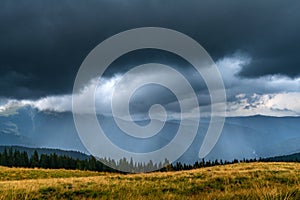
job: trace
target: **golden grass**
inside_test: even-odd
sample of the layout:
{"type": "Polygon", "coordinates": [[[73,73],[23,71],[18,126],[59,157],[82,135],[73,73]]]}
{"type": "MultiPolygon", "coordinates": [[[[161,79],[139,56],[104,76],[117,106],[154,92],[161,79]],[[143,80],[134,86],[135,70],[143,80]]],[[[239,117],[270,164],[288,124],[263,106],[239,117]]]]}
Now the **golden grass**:
{"type": "Polygon", "coordinates": [[[40,169],[34,168],[36,169],[24,168],[13,168],[1,167],[0,165],[0,181],[17,180],[33,179],[52,178],[63,178],[76,177],[97,176],[106,173],[101,173],[89,171],[71,170],[67,170],[61,169],[57,170],[47,169],[40,169]]]}
{"type": "Polygon", "coordinates": [[[28,173],[39,174],[50,173],[48,177],[44,175],[40,177],[37,175],[31,179],[28,175],[26,178],[14,180],[11,178],[0,177],[0,199],[106,199],[210,199],[300,199],[300,163],[241,163],[232,165],[218,166],[198,169],[194,170],[174,172],[159,172],[144,174],[127,174],[129,175],[90,172],[61,170],[23,169],[18,169],[0,168],[0,175],[4,170],[7,176],[13,175],[18,171],[18,173],[28,173]],[[59,173],[59,177],[54,175],[59,173]]]}

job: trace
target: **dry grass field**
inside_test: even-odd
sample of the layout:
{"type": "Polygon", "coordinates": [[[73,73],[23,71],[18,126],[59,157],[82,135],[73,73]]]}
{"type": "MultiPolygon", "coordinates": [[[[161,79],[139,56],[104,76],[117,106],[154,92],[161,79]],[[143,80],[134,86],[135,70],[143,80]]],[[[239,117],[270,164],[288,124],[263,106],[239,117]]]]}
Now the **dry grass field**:
{"type": "Polygon", "coordinates": [[[59,170],[29,169],[21,169],[0,167],[0,199],[135,199],[231,199],[300,199],[300,163],[242,163],[229,165],[210,167],[186,171],[170,172],[159,172],[143,174],[129,174],[125,175],[121,174],[89,172],[85,171],[59,170]]]}

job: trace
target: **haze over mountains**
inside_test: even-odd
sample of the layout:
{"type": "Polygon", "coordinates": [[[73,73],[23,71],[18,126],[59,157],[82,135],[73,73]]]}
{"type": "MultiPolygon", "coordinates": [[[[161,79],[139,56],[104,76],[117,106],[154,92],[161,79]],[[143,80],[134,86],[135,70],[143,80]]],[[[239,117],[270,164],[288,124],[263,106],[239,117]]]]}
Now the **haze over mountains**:
{"type": "MultiPolygon", "coordinates": [[[[290,154],[300,152],[300,138],[299,134],[300,126],[300,117],[277,117],[261,116],[260,115],[247,117],[227,117],[223,131],[219,140],[214,148],[205,159],[220,159],[229,160],[247,158],[269,157],[290,154]]],[[[71,112],[53,112],[40,111],[29,106],[25,106],[17,110],[15,114],[0,116],[0,145],[16,145],[32,147],[57,148],[67,150],[73,150],[88,153],[84,146],[81,142],[74,126],[73,117],[71,112]]],[[[148,143],[143,142],[139,143],[123,136],[118,135],[119,130],[115,125],[112,118],[99,116],[100,123],[105,124],[104,128],[109,135],[108,136],[113,142],[117,142],[126,149],[132,150],[133,146],[135,151],[146,152],[154,148],[159,148],[169,142],[176,132],[179,122],[175,120],[166,122],[165,127],[159,135],[148,143]],[[123,137],[121,141],[119,137],[123,137]],[[136,145],[132,145],[134,141],[136,145]],[[118,140],[113,139],[118,137],[118,140]]],[[[199,131],[192,145],[179,160],[182,162],[192,163],[197,160],[198,152],[208,125],[209,119],[201,119],[199,131]]]]}

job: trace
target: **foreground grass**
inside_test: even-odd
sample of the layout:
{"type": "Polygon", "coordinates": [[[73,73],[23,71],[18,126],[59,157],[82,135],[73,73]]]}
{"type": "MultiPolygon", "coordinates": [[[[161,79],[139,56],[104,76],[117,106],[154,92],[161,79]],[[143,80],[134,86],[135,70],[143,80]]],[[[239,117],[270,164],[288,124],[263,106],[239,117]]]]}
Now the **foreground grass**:
{"type": "Polygon", "coordinates": [[[172,172],[162,172],[143,174],[132,174],[126,175],[78,171],[56,170],[26,169],[18,169],[0,168],[0,199],[103,199],[300,199],[300,163],[241,163],[237,164],[211,167],[188,171],[172,172]]]}
{"type": "Polygon", "coordinates": [[[95,176],[103,175],[106,173],[101,173],[89,171],[71,170],[67,170],[61,169],[57,170],[49,169],[40,169],[20,168],[13,168],[1,167],[0,165],[0,182],[4,181],[17,180],[36,179],[40,179],[61,178],[67,178],[95,176]]]}

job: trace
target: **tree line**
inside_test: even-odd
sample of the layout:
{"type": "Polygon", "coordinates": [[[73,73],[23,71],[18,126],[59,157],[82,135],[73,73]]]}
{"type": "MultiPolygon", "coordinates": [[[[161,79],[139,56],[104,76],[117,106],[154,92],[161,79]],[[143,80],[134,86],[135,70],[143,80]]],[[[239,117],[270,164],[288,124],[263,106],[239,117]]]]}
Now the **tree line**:
{"type": "MultiPolygon", "coordinates": [[[[212,161],[203,159],[192,164],[183,164],[179,162],[175,163],[170,163],[166,158],[164,163],[153,163],[151,160],[147,163],[135,163],[132,159],[129,161],[125,158],[122,159],[116,162],[115,160],[111,159],[101,159],[99,160],[92,156],[82,160],[73,158],[69,156],[65,155],[62,156],[55,153],[49,154],[39,154],[36,149],[30,157],[26,151],[20,151],[16,149],[11,148],[5,148],[3,152],[0,155],[0,165],[10,167],[40,168],[51,169],[71,169],[86,170],[104,172],[119,172],[123,171],[132,172],[157,171],[174,171],[194,169],[204,167],[208,167],[212,166],[221,165],[231,164],[243,162],[263,162],[274,161],[274,159],[265,158],[253,159],[248,159],[228,161],[218,160],[212,161]]],[[[289,161],[288,159],[283,161],[289,161]]]]}
{"type": "Polygon", "coordinates": [[[134,163],[132,159],[129,161],[125,158],[116,161],[112,159],[97,159],[93,156],[89,156],[85,159],[76,159],[72,157],[65,155],[57,155],[56,153],[46,154],[39,154],[36,149],[31,156],[25,151],[20,151],[11,147],[9,148],[4,148],[3,152],[0,153],[0,166],[13,167],[38,168],[53,169],[71,169],[86,170],[104,172],[121,172],[125,170],[127,172],[135,172],[154,171],[162,168],[170,164],[167,160],[163,163],[155,164],[151,161],[147,163],[134,163]]]}
{"type": "Polygon", "coordinates": [[[94,171],[103,171],[107,172],[114,171],[110,168],[109,168],[101,162],[95,159],[95,157],[91,156],[89,158],[82,160],[73,158],[69,156],[63,155],[65,156],[60,156],[55,153],[51,154],[39,154],[36,149],[30,157],[26,151],[20,151],[16,149],[10,148],[5,148],[3,152],[0,155],[0,165],[10,167],[16,167],[37,168],[60,169],[60,168],[69,169],[89,170],[94,171]]]}

